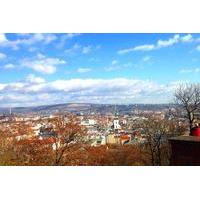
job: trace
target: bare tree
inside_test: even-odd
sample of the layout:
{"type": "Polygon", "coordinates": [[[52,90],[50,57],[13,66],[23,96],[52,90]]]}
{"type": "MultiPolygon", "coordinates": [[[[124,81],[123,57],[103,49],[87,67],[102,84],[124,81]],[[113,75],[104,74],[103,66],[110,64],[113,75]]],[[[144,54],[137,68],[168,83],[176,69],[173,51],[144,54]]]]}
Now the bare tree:
{"type": "Polygon", "coordinates": [[[200,85],[199,83],[197,84],[188,84],[180,85],[177,90],[176,90],[174,95],[175,97],[175,101],[179,106],[183,108],[186,113],[186,116],[189,122],[190,133],[194,124],[195,118],[195,114],[200,108],[200,85]]]}
{"type": "Polygon", "coordinates": [[[168,138],[175,135],[177,130],[176,124],[171,121],[167,120],[163,120],[153,119],[151,116],[148,120],[143,123],[143,130],[144,136],[146,139],[146,146],[151,158],[151,164],[154,165],[167,165],[169,161],[170,154],[170,150],[168,142],[168,138]]]}

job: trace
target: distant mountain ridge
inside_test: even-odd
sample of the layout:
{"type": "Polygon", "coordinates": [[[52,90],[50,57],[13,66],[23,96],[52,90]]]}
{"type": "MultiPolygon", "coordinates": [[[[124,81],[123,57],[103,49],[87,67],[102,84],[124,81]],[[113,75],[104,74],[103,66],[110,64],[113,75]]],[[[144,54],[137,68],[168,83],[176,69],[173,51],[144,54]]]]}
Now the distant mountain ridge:
{"type": "MultiPolygon", "coordinates": [[[[89,113],[95,112],[102,113],[109,112],[114,113],[116,109],[116,111],[122,113],[128,113],[132,111],[133,109],[146,110],[158,110],[162,109],[169,108],[169,104],[134,104],[124,105],[106,104],[102,104],[82,103],[68,103],[64,104],[44,105],[40,106],[20,107],[13,107],[12,109],[12,113],[50,113],[61,112],[65,112],[80,113],[78,112],[89,113]]],[[[10,108],[8,108],[0,107],[0,112],[1,114],[10,112],[10,108]]]]}

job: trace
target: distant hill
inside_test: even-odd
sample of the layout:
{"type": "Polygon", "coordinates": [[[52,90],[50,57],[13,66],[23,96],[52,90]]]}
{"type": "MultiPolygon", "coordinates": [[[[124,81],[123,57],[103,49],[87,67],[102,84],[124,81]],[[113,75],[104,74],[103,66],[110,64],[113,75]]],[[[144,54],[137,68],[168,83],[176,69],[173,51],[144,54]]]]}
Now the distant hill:
{"type": "MultiPolygon", "coordinates": [[[[116,109],[117,112],[125,114],[130,112],[135,109],[144,110],[153,110],[155,111],[167,108],[169,108],[169,104],[136,104],[122,105],[104,104],[100,104],[80,103],[68,103],[64,104],[46,105],[41,106],[27,107],[16,107],[12,108],[12,112],[15,113],[49,113],[62,112],[83,113],[103,113],[101,114],[110,113],[114,113],[116,109]]],[[[9,108],[1,108],[0,106],[0,112],[1,114],[6,113],[4,114],[9,113],[9,108]]]]}

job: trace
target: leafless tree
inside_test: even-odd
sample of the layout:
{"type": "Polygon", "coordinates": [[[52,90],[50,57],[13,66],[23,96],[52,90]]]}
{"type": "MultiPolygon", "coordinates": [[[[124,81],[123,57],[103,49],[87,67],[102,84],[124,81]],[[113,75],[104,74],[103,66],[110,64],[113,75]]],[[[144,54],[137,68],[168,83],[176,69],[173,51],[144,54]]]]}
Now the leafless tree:
{"type": "Polygon", "coordinates": [[[146,139],[146,146],[151,158],[151,164],[154,165],[167,165],[169,161],[170,154],[170,150],[168,142],[168,138],[174,136],[176,133],[176,126],[172,121],[166,120],[161,120],[150,118],[148,120],[143,123],[143,130],[144,136],[146,139]]]}
{"type": "Polygon", "coordinates": [[[198,83],[196,84],[188,84],[180,85],[175,92],[174,97],[175,95],[175,102],[182,108],[183,108],[186,113],[186,116],[189,122],[190,133],[194,124],[195,118],[195,113],[199,111],[200,107],[200,84],[198,83]]]}

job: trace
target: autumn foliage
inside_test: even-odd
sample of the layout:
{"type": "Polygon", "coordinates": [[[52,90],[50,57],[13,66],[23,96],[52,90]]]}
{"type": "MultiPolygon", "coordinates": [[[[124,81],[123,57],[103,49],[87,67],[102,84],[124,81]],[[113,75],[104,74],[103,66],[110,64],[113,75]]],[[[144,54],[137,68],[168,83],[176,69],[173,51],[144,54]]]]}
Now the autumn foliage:
{"type": "MultiPolygon", "coordinates": [[[[15,129],[17,133],[14,138],[10,133],[11,132],[0,131],[0,165],[35,166],[91,166],[124,166],[147,165],[154,165],[156,161],[159,164],[164,161],[159,160],[160,156],[161,156],[169,152],[167,148],[165,153],[162,142],[162,137],[174,130],[176,126],[164,121],[162,123],[154,120],[143,125],[148,142],[146,146],[142,146],[134,144],[119,145],[109,145],[91,146],[85,139],[86,129],[79,124],[74,116],[69,116],[66,118],[63,116],[58,116],[55,118],[46,120],[47,127],[43,127],[43,132],[52,133],[48,136],[34,135],[28,125],[24,123],[15,129]],[[24,136],[27,131],[29,134],[19,140],[18,136],[24,136]]],[[[13,123],[9,130],[17,125],[13,123]]]]}

